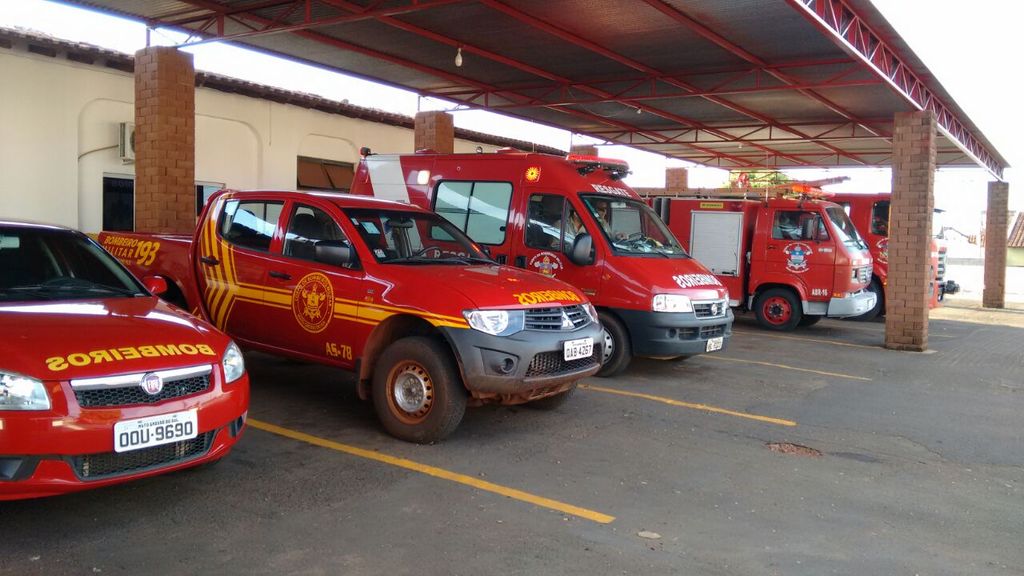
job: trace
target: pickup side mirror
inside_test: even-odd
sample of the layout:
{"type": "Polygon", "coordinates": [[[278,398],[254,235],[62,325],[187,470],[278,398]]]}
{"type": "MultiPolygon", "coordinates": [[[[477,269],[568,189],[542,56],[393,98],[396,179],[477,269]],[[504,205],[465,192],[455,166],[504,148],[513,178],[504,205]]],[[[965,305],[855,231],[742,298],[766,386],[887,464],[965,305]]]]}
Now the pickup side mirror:
{"type": "Polygon", "coordinates": [[[160,276],[151,275],[143,278],[143,284],[148,291],[154,295],[159,296],[165,294],[169,289],[166,279],[160,276]]]}
{"type": "Polygon", "coordinates": [[[591,265],[594,261],[593,246],[593,240],[590,234],[583,233],[576,236],[570,251],[567,257],[573,264],[581,266],[591,265]]]}
{"type": "Polygon", "coordinates": [[[339,267],[351,264],[356,261],[356,256],[351,246],[346,241],[332,240],[322,240],[315,243],[315,247],[314,260],[317,262],[339,267]]]}

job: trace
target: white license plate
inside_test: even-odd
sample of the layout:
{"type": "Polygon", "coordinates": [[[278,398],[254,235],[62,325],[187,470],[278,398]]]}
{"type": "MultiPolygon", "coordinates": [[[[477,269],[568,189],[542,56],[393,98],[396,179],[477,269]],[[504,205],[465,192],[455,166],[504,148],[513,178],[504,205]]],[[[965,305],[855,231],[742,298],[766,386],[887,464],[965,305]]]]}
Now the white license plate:
{"type": "Polygon", "coordinates": [[[594,347],[593,338],[588,337],[564,342],[564,360],[568,361],[592,356],[594,347]]]}
{"type": "Polygon", "coordinates": [[[125,452],[185,440],[196,438],[198,434],[197,415],[197,410],[186,411],[132,420],[128,420],[115,423],[114,428],[114,442],[115,452],[125,452]]]}
{"type": "Polygon", "coordinates": [[[708,340],[706,344],[706,352],[718,351],[722,349],[724,342],[724,337],[716,337],[708,340]]]}

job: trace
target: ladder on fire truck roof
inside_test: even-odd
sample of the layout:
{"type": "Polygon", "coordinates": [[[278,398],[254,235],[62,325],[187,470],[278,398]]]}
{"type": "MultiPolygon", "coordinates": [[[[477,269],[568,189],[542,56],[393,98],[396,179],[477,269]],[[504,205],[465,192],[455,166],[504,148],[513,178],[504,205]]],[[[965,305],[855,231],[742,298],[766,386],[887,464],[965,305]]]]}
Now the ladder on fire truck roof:
{"type": "Polygon", "coordinates": [[[765,187],[719,188],[698,188],[673,191],[669,190],[653,192],[648,192],[646,196],[654,198],[674,198],[756,200],[765,200],[769,198],[808,199],[822,200],[830,198],[834,193],[820,189],[824,186],[845,181],[849,177],[837,177],[823,180],[792,182],[765,187]]]}

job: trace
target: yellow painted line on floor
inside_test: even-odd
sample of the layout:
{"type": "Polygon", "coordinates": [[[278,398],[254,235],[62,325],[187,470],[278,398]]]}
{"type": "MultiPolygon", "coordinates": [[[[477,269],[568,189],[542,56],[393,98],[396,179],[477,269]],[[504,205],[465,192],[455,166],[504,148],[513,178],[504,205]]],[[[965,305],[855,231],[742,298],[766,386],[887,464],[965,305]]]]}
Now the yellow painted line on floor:
{"type": "Polygon", "coordinates": [[[839,341],[792,336],[773,333],[760,332],[734,329],[733,333],[761,336],[771,339],[785,339],[802,341],[835,345],[840,346],[878,350],[883,347],[880,345],[871,345],[857,344],[839,341]]]}
{"type": "Polygon", "coordinates": [[[593,391],[643,399],[680,407],[688,408],[713,413],[726,415],[779,425],[792,427],[798,425],[794,421],[736,411],[704,404],[685,402],[669,398],[611,388],[588,385],[580,385],[581,388],[593,391]]]}
{"type": "Polygon", "coordinates": [[[253,419],[247,421],[249,426],[267,432],[317,446],[390,465],[469,486],[474,488],[575,516],[598,523],[606,524],[616,520],[613,516],[535,495],[526,492],[432,466],[419,463],[414,461],[340,443],[253,419]]]}
{"type": "Polygon", "coordinates": [[[782,364],[742,359],[716,355],[710,355],[706,354],[699,357],[702,359],[706,358],[715,360],[742,363],[760,365],[790,370],[811,373],[820,375],[844,378],[863,381],[872,381],[871,378],[839,373],[830,372],[791,366],[782,364]]]}

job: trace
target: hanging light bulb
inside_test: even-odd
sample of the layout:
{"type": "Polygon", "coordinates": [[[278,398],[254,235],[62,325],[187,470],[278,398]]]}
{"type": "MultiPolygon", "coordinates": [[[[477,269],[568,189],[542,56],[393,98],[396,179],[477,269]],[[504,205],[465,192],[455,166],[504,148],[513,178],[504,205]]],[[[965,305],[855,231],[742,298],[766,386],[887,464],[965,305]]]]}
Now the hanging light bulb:
{"type": "Polygon", "coordinates": [[[456,67],[461,67],[463,63],[463,59],[461,47],[462,46],[458,47],[457,53],[454,60],[454,63],[456,67]]]}

